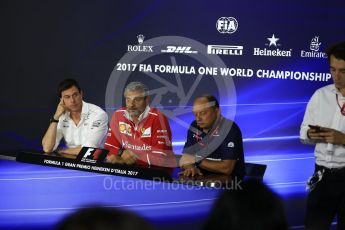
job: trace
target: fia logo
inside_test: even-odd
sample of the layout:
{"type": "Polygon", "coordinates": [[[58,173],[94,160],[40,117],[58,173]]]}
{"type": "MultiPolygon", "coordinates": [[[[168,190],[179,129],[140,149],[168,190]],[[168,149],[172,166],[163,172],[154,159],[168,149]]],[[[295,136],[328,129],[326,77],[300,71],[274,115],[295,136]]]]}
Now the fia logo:
{"type": "Polygon", "coordinates": [[[222,17],[217,20],[216,27],[218,31],[218,32],[223,34],[226,33],[231,34],[235,32],[238,28],[238,21],[233,17],[222,17]]]}

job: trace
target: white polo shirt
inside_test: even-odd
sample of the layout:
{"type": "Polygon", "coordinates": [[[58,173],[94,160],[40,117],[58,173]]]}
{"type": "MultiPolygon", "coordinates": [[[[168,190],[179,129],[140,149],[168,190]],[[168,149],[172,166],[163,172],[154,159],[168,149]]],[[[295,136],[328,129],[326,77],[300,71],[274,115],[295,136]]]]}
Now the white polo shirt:
{"type": "Polygon", "coordinates": [[[338,104],[343,105],[345,102],[345,97],[335,88],[334,84],[332,84],[321,88],[316,91],[308,103],[303,122],[301,126],[300,133],[300,140],[304,143],[316,144],[315,149],[316,164],[329,168],[341,168],[345,167],[345,145],[334,145],[329,143],[315,142],[311,140],[307,137],[308,125],[318,125],[324,127],[331,128],[339,131],[345,134],[345,116],[342,115],[338,104]],[[338,94],[338,103],[337,100],[337,96],[338,94]]]}
{"type": "Polygon", "coordinates": [[[82,146],[103,148],[104,143],[106,135],[108,128],[108,117],[104,110],[97,106],[93,104],[87,103],[83,101],[82,106],[81,119],[77,126],[70,117],[70,112],[66,112],[60,116],[59,121],[57,127],[56,139],[55,143],[54,150],[58,147],[62,138],[64,139],[67,147],[70,148],[74,148],[80,145],[82,146]]]}

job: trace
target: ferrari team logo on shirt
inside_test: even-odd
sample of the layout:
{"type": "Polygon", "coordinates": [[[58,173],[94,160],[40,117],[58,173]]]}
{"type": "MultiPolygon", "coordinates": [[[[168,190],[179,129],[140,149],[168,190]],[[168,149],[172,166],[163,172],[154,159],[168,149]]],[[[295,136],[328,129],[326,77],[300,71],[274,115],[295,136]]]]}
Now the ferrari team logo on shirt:
{"type": "Polygon", "coordinates": [[[146,128],[147,129],[143,128],[141,129],[142,135],[141,134],[142,139],[144,137],[151,137],[151,127],[150,127],[146,128]]]}

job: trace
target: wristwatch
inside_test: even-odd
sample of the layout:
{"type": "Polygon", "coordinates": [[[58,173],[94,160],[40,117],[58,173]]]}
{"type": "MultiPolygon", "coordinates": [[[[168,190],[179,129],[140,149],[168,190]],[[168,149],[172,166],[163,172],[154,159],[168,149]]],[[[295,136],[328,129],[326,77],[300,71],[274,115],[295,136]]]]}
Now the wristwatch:
{"type": "Polygon", "coordinates": [[[50,120],[50,123],[54,123],[52,122],[58,123],[60,121],[55,119],[54,118],[53,116],[50,120]]]}
{"type": "Polygon", "coordinates": [[[120,156],[121,157],[124,151],[125,150],[121,148],[118,152],[118,156],[120,156]]]}
{"type": "Polygon", "coordinates": [[[201,165],[201,159],[200,161],[196,161],[194,164],[195,167],[198,168],[199,168],[200,163],[201,165]]]}

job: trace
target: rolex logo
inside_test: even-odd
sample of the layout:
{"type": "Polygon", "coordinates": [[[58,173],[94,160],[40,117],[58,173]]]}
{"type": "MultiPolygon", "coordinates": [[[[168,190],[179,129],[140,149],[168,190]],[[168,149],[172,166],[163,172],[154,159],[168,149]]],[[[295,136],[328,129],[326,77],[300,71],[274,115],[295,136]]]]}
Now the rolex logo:
{"type": "Polygon", "coordinates": [[[142,44],[144,42],[145,36],[141,34],[137,36],[138,42],[140,44],[142,44]]]}
{"type": "Polygon", "coordinates": [[[138,35],[137,36],[138,44],[136,45],[127,45],[127,51],[130,52],[151,52],[152,54],[153,50],[153,46],[143,45],[142,45],[144,41],[145,37],[144,35],[140,34],[138,35]]]}

